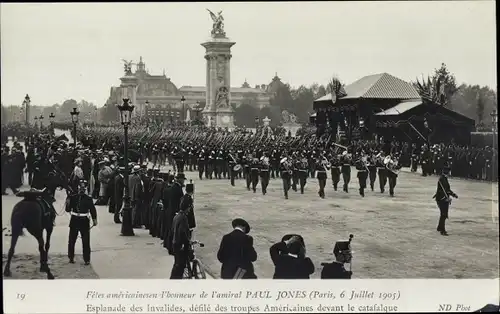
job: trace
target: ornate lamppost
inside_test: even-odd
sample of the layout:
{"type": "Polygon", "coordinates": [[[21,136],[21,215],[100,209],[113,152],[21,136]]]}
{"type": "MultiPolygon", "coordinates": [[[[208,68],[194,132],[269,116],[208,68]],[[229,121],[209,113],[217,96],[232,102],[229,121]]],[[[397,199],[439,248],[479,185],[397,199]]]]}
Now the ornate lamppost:
{"type": "Polygon", "coordinates": [[[31,102],[30,98],[28,94],[27,93],[24,99],[23,104],[25,107],[25,119],[26,125],[29,125],[29,116],[30,102],[31,102]]]}
{"type": "Polygon", "coordinates": [[[37,121],[38,123],[38,118],[36,115],[34,118],[34,127],[36,130],[38,126],[37,121]]]}
{"type": "Polygon", "coordinates": [[[129,104],[130,99],[124,97],[122,106],[117,106],[120,112],[121,123],[124,128],[124,159],[125,163],[124,186],[124,196],[123,219],[121,229],[121,236],[134,236],[132,221],[132,211],[130,202],[129,189],[129,177],[128,154],[128,128],[130,124],[131,118],[132,113],[134,109],[134,106],[129,104]]]}
{"type": "Polygon", "coordinates": [[[492,118],[492,130],[495,136],[497,132],[498,115],[496,110],[493,110],[491,114],[490,115],[492,118]]]}
{"type": "Polygon", "coordinates": [[[182,115],[182,121],[183,123],[186,119],[185,112],[185,100],[186,100],[184,96],[182,95],[181,99],[182,115]]]}
{"type": "Polygon", "coordinates": [[[40,130],[41,130],[43,126],[43,122],[44,116],[42,114],[39,116],[40,126],[40,130]]]}
{"type": "Polygon", "coordinates": [[[55,134],[54,127],[54,122],[55,116],[53,112],[51,112],[49,116],[50,129],[50,133],[53,134],[55,134]]]}
{"type": "Polygon", "coordinates": [[[73,125],[73,131],[74,149],[76,155],[77,134],[77,129],[78,117],[80,113],[77,108],[73,108],[73,111],[70,112],[73,125]]]}

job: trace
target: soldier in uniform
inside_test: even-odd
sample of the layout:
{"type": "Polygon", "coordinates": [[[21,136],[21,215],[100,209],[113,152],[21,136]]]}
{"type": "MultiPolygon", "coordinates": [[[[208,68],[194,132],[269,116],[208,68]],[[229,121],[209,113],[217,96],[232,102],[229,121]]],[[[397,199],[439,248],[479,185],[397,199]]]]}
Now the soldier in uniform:
{"type": "Polygon", "coordinates": [[[291,157],[292,159],[292,190],[296,192],[297,192],[297,186],[299,182],[299,165],[300,161],[298,157],[297,152],[294,152],[291,157]]]}
{"type": "Polygon", "coordinates": [[[347,193],[348,193],[348,187],[351,177],[351,161],[347,150],[342,153],[341,164],[342,164],[341,171],[343,179],[343,191],[347,193]]]}
{"type": "Polygon", "coordinates": [[[246,187],[248,191],[250,191],[251,179],[250,171],[251,167],[251,162],[252,164],[253,157],[249,154],[244,158],[242,163],[243,167],[243,174],[246,181],[246,187]]]}
{"type": "Polygon", "coordinates": [[[376,181],[377,175],[377,171],[376,160],[378,156],[375,156],[373,151],[368,157],[367,162],[368,162],[367,167],[368,169],[369,179],[371,191],[374,191],[374,186],[376,181]]]}
{"type": "Polygon", "coordinates": [[[297,166],[298,168],[298,174],[300,189],[300,193],[304,195],[304,190],[307,183],[307,179],[309,175],[309,166],[307,158],[305,153],[303,153],[301,157],[302,157],[297,166]]]}
{"type": "Polygon", "coordinates": [[[285,199],[288,199],[288,191],[290,190],[291,186],[291,167],[289,164],[288,158],[285,155],[280,161],[280,175],[283,183],[283,187],[285,199]]]}
{"type": "Polygon", "coordinates": [[[357,176],[359,184],[359,193],[363,198],[365,195],[364,191],[366,187],[366,183],[368,176],[368,171],[365,159],[367,158],[367,157],[364,152],[361,152],[361,156],[357,161],[355,166],[357,170],[357,176]]]}
{"type": "Polygon", "coordinates": [[[417,148],[415,143],[412,144],[411,157],[411,172],[417,172],[418,165],[419,161],[419,158],[420,154],[417,148]]]}
{"type": "Polygon", "coordinates": [[[234,170],[234,168],[236,165],[236,159],[234,159],[233,152],[231,151],[227,154],[227,158],[229,177],[231,186],[235,187],[235,179],[238,173],[238,172],[234,170]]]}
{"type": "Polygon", "coordinates": [[[257,158],[253,158],[250,167],[250,177],[253,193],[256,193],[256,188],[259,182],[259,175],[260,163],[258,159],[257,158]]]}
{"type": "Polygon", "coordinates": [[[325,198],[325,188],[327,180],[327,166],[325,162],[324,158],[321,154],[316,160],[316,164],[315,171],[317,180],[318,178],[319,189],[318,194],[321,198],[325,198]]]}
{"type": "Polygon", "coordinates": [[[198,175],[199,179],[202,180],[203,174],[203,173],[205,170],[205,152],[202,148],[198,153],[197,163],[198,175]]]}
{"type": "Polygon", "coordinates": [[[383,151],[378,152],[380,156],[381,157],[376,160],[376,164],[378,171],[379,182],[380,192],[383,193],[385,192],[385,188],[387,181],[387,169],[384,164],[383,161],[385,157],[383,151]]]}
{"type": "Polygon", "coordinates": [[[267,157],[266,153],[263,153],[263,156],[261,157],[260,172],[261,183],[262,195],[266,195],[269,182],[270,178],[270,170],[269,157],[267,157]]]}
{"type": "Polygon", "coordinates": [[[339,157],[333,154],[332,155],[330,159],[331,167],[331,174],[334,191],[337,191],[338,185],[340,181],[340,177],[341,171],[340,166],[341,166],[339,157]]]}
{"type": "Polygon", "coordinates": [[[69,262],[74,264],[74,258],[75,244],[79,233],[81,235],[83,248],[83,257],[85,265],[89,265],[91,256],[90,239],[90,228],[89,213],[93,222],[93,226],[97,226],[97,213],[91,197],[86,194],[87,186],[87,181],[80,179],[78,193],[69,196],[66,202],[66,206],[65,211],[71,214],[69,228],[68,251],[69,262]]]}
{"type": "MultiPolygon", "coordinates": [[[[216,155],[215,162],[215,175],[216,179],[222,179],[223,170],[225,162],[224,157],[223,151],[221,150],[219,150],[216,155]]],[[[225,174],[224,177],[225,179],[225,174]]]]}
{"type": "Polygon", "coordinates": [[[445,227],[445,221],[448,217],[448,213],[449,207],[451,203],[451,197],[458,198],[458,196],[451,190],[450,185],[448,179],[450,168],[446,165],[443,169],[442,173],[438,181],[436,193],[434,194],[433,199],[435,199],[440,212],[439,223],[438,221],[437,231],[442,235],[447,236],[448,234],[445,227]]]}
{"type": "Polygon", "coordinates": [[[396,160],[394,161],[394,165],[392,169],[387,168],[386,171],[387,176],[389,185],[389,193],[392,198],[394,195],[394,189],[397,183],[398,171],[401,167],[401,166],[398,161],[398,155],[395,155],[396,160]]]}

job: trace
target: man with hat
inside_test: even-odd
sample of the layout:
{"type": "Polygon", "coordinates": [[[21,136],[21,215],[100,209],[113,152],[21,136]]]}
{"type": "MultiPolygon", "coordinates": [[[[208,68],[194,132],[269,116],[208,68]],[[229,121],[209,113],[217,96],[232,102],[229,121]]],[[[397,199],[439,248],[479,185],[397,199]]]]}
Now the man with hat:
{"type": "Polygon", "coordinates": [[[438,207],[440,211],[440,216],[437,228],[437,230],[441,235],[445,236],[449,235],[448,234],[445,227],[445,221],[448,217],[448,213],[449,207],[451,203],[451,197],[458,198],[458,195],[454,193],[451,189],[448,179],[448,177],[450,170],[449,166],[445,165],[442,169],[442,173],[438,181],[437,190],[433,197],[436,201],[438,207]]]}
{"type": "Polygon", "coordinates": [[[114,178],[114,196],[115,200],[114,205],[114,222],[118,224],[122,223],[121,222],[120,217],[121,208],[122,209],[124,193],[124,179],[125,167],[119,167],[117,172],[114,178]]]}
{"type": "MultiPolygon", "coordinates": [[[[185,177],[184,173],[179,173],[175,176],[175,180],[168,190],[168,205],[165,212],[164,229],[164,239],[168,239],[168,235],[170,231],[172,224],[173,219],[175,215],[179,210],[181,200],[184,195],[183,189],[184,185],[185,177]]],[[[168,249],[168,245],[169,245],[168,241],[164,241],[164,247],[168,249]]]]}
{"type": "Polygon", "coordinates": [[[132,169],[128,184],[129,184],[130,198],[132,209],[132,223],[134,228],[141,228],[142,224],[141,209],[141,203],[144,190],[143,182],[142,182],[140,174],[140,169],[141,169],[139,165],[135,165],[132,169]]]}
{"type": "Polygon", "coordinates": [[[172,221],[172,226],[168,236],[165,242],[167,243],[167,248],[170,254],[174,255],[174,264],[172,268],[170,279],[182,279],[186,266],[190,258],[194,254],[191,250],[191,231],[195,226],[193,210],[193,203],[192,194],[194,190],[191,188],[186,190],[187,194],[183,196],[178,211],[172,221]]]}
{"type": "Polygon", "coordinates": [[[78,186],[78,193],[69,196],[66,202],[66,206],[65,211],[71,214],[69,227],[68,252],[69,263],[74,263],[74,256],[75,244],[79,233],[81,235],[83,248],[83,258],[86,266],[90,264],[90,256],[91,252],[90,243],[90,228],[89,213],[93,222],[93,226],[97,226],[97,213],[91,197],[86,194],[87,186],[87,181],[83,180],[80,180],[78,186]]]}
{"type": "Polygon", "coordinates": [[[73,170],[70,176],[69,183],[74,192],[78,190],[79,182],[84,179],[84,174],[82,169],[82,165],[83,161],[81,158],[76,158],[74,162],[75,165],[73,170]]]}
{"type": "Polygon", "coordinates": [[[100,169],[98,175],[98,179],[100,184],[99,197],[98,201],[97,201],[96,205],[107,205],[109,200],[108,189],[108,185],[110,181],[113,176],[113,170],[108,166],[109,161],[106,157],[104,160],[99,162],[99,167],[100,169]]]}
{"type": "Polygon", "coordinates": [[[253,238],[248,234],[251,228],[247,221],[241,218],[236,218],[232,222],[233,231],[223,236],[217,255],[219,262],[221,262],[221,279],[257,279],[257,276],[255,275],[253,262],[257,261],[257,254],[253,245],[253,238]]]}
{"type": "Polygon", "coordinates": [[[306,254],[304,239],[299,235],[289,234],[291,235],[285,235],[281,241],[271,246],[270,251],[271,259],[275,266],[275,271],[272,279],[309,279],[310,275],[314,273],[315,269],[314,265],[310,258],[305,256],[306,254]]]}
{"type": "Polygon", "coordinates": [[[351,263],[352,259],[352,255],[350,245],[350,241],[338,241],[335,245],[333,253],[335,257],[335,261],[331,263],[327,263],[323,264],[323,268],[321,274],[321,279],[351,279],[352,275],[352,270],[347,271],[345,268],[345,263],[351,263]]]}

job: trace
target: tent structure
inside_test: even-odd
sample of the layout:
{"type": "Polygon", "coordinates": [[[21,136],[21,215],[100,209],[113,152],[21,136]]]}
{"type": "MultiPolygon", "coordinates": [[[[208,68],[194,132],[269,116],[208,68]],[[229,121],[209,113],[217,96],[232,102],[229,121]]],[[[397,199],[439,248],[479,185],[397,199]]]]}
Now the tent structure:
{"type": "Polygon", "coordinates": [[[474,127],[474,121],[460,114],[436,104],[424,102],[414,87],[409,83],[387,73],[381,73],[364,77],[345,87],[346,95],[342,97],[332,97],[331,93],[314,101],[313,107],[316,113],[314,120],[318,128],[336,133],[339,128],[345,132],[348,141],[361,137],[367,139],[371,138],[376,134],[383,135],[396,134],[396,138],[407,141],[424,140],[429,140],[429,136],[435,140],[470,140],[470,133],[474,127]],[[394,127],[403,132],[394,132],[394,127]],[[443,133],[449,133],[443,137],[443,133]]]}

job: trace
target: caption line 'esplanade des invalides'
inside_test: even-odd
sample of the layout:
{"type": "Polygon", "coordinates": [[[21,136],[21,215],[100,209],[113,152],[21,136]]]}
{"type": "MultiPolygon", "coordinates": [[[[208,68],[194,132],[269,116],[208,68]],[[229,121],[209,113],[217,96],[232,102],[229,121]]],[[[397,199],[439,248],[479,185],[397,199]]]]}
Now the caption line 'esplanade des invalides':
{"type": "MultiPolygon", "coordinates": [[[[180,100],[183,95],[186,100],[186,109],[194,107],[198,103],[204,106],[206,101],[206,86],[183,86],[179,88],[163,73],[162,75],[152,75],[146,70],[146,66],[141,56],[139,61],[136,65],[136,71],[131,74],[136,78],[138,83],[136,93],[136,98],[137,114],[142,115],[149,116],[153,110],[159,110],[164,111],[171,110],[182,111],[180,100]],[[146,104],[147,100],[149,104],[147,109],[146,104]]],[[[277,73],[268,85],[264,84],[252,87],[246,82],[240,87],[231,87],[231,104],[237,107],[243,103],[245,98],[250,96],[259,108],[269,106],[270,97],[275,93],[278,86],[282,83],[277,73]]],[[[120,87],[111,87],[110,95],[107,101],[107,105],[113,105],[121,102],[121,92],[120,87]]]]}

